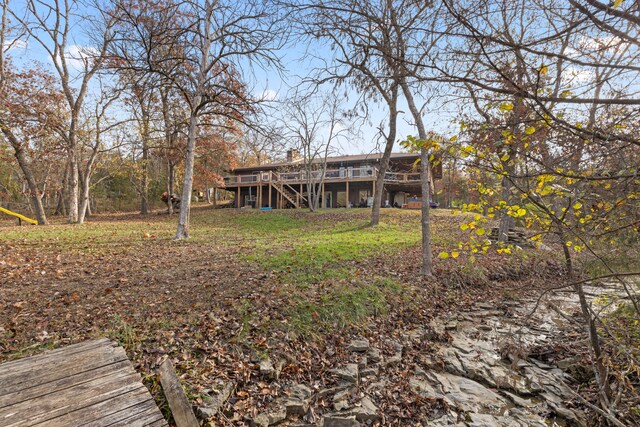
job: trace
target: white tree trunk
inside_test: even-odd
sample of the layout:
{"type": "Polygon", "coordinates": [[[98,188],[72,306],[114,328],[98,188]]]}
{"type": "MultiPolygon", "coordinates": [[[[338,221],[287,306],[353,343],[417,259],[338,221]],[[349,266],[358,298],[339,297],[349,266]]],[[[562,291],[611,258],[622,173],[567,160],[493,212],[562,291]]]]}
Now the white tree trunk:
{"type": "MultiPolygon", "coordinates": [[[[185,239],[189,237],[189,224],[190,216],[191,196],[193,184],[193,175],[195,156],[195,150],[198,118],[194,108],[190,116],[185,166],[184,180],[181,201],[178,227],[174,240],[185,239]]],[[[198,98],[196,105],[200,102],[198,98]]]]}

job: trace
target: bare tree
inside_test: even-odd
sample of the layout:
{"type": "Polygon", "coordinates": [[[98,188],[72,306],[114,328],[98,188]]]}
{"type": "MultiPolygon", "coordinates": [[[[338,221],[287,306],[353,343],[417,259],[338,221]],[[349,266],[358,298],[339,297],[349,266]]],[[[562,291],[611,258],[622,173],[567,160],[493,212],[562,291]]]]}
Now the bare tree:
{"type": "Polygon", "coordinates": [[[86,97],[90,81],[102,66],[106,56],[107,49],[112,37],[112,28],[113,20],[106,12],[100,13],[103,8],[96,5],[90,7],[99,18],[93,21],[89,20],[83,10],[87,5],[79,1],[66,0],[49,3],[33,0],[26,0],[22,9],[10,10],[11,16],[20,24],[31,40],[35,40],[44,50],[52,62],[69,109],[69,116],[66,125],[60,132],[66,143],[69,162],[68,185],[69,221],[73,223],[77,222],[79,213],[78,132],[81,119],[82,107],[86,97]],[[72,30],[81,19],[85,27],[93,27],[91,37],[93,46],[72,45],[72,30]]]}
{"type": "Polygon", "coordinates": [[[51,75],[36,66],[32,69],[21,71],[15,70],[7,59],[6,54],[12,46],[20,41],[17,35],[12,33],[8,22],[9,2],[3,2],[0,32],[0,130],[3,136],[13,148],[14,154],[27,185],[29,197],[39,225],[47,225],[47,220],[42,201],[44,193],[44,182],[41,191],[28,154],[30,142],[49,138],[61,124],[65,118],[65,110],[61,103],[61,91],[54,81],[51,75]],[[6,38],[11,34],[17,37],[10,40],[6,38]]]}
{"type": "Polygon", "coordinates": [[[184,177],[180,215],[175,240],[189,237],[189,222],[195,153],[200,119],[204,116],[215,116],[221,118],[215,122],[224,127],[226,120],[242,122],[246,114],[251,113],[256,101],[250,94],[243,80],[243,72],[248,72],[251,64],[259,63],[263,66],[278,66],[278,58],[273,51],[279,47],[281,38],[287,33],[281,27],[283,23],[276,9],[267,2],[258,1],[240,2],[203,1],[192,0],[179,3],[169,1],[159,4],[157,8],[136,8],[129,4],[123,8],[121,25],[130,30],[118,40],[119,56],[125,67],[157,74],[180,93],[188,107],[189,112],[184,177]]]}
{"type": "Polygon", "coordinates": [[[284,125],[288,134],[288,139],[295,141],[295,145],[301,153],[303,160],[302,172],[306,180],[306,185],[308,196],[308,207],[311,212],[315,212],[320,206],[323,184],[327,168],[327,157],[336,151],[338,145],[347,134],[348,129],[343,120],[343,114],[339,107],[339,99],[333,94],[322,96],[318,95],[293,97],[289,103],[284,121],[284,125]]]}
{"type": "MultiPolygon", "coordinates": [[[[350,83],[357,89],[369,95],[370,99],[382,98],[390,112],[389,131],[386,136],[385,155],[381,163],[382,168],[377,190],[382,190],[385,170],[395,139],[395,123],[397,91],[401,91],[409,106],[420,140],[427,140],[428,134],[422,117],[423,109],[418,106],[428,89],[425,85],[427,81],[424,66],[436,55],[445,32],[441,27],[442,10],[431,2],[416,2],[408,0],[381,0],[377,1],[337,0],[329,2],[293,2],[294,8],[299,11],[310,35],[330,40],[336,55],[336,63],[325,68],[319,80],[331,80],[350,83]]],[[[431,191],[431,151],[424,146],[421,153],[421,178],[423,198],[422,213],[422,251],[423,255],[422,274],[431,275],[433,270],[431,248],[429,209],[429,198],[431,191]]],[[[379,210],[380,200],[377,200],[372,215],[372,224],[379,222],[379,210]]],[[[381,197],[383,191],[376,191],[376,196],[381,197]]]]}
{"type": "Polygon", "coordinates": [[[110,114],[115,104],[120,98],[120,91],[116,90],[109,90],[100,82],[101,91],[99,97],[93,106],[92,112],[83,114],[87,121],[84,127],[86,128],[86,135],[83,139],[83,143],[79,152],[80,159],[79,164],[79,174],[81,194],[80,201],[80,206],[78,218],[78,223],[82,224],[90,211],[90,195],[91,189],[96,183],[92,183],[92,179],[95,167],[100,159],[100,155],[109,149],[105,140],[108,135],[123,124],[124,120],[114,120],[114,116],[110,114]]]}

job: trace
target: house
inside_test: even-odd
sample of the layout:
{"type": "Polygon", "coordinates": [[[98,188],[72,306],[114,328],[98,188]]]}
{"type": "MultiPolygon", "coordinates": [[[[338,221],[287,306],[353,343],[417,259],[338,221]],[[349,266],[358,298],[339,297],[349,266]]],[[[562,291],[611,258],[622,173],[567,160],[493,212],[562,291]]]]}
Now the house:
{"type": "MultiPolygon", "coordinates": [[[[235,207],[300,208],[308,205],[307,181],[307,168],[295,150],[288,150],[287,161],[270,163],[261,165],[235,168],[224,179],[224,183],[216,187],[235,193],[235,207]]],[[[375,190],[375,182],[378,175],[382,153],[369,154],[340,156],[327,158],[324,178],[322,174],[321,161],[316,161],[315,166],[311,172],[313,182],[320,186],[320,207],[327,208],[371,206],[375,190]]],[[[420,174],[415,164],[420,155],[416,153],[393,153],[385,177],[382,201],[383,206],[404,206],[412,199],[421,195],[420,174]]],[[[432,172],[433,178],[441,178],[442,173],[441,167],[434,167],[432,172]]]]}

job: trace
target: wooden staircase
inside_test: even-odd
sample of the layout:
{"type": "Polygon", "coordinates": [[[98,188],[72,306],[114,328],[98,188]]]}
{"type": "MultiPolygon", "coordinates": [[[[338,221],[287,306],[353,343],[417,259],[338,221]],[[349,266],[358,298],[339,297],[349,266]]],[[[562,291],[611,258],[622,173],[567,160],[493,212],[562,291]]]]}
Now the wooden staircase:
{"type": "Polygon", "coordinates": [[[278,174],[274,174],[274,178],[271,183],[276,190],[288,201],[296,208],[300,208],[302,203],[307,203],[307,199],[304,195],[297,191],[290,185],[286,183],[281,180],[278,174]]]}

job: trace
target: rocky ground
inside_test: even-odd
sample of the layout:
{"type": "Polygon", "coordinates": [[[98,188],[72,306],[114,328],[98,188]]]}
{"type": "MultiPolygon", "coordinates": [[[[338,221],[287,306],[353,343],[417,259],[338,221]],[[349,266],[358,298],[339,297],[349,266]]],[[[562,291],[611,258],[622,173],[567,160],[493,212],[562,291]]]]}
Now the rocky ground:
{"type": "MultiPolygon", "coordinates": [[[[568,339],[582,335],[571,320],[579,315],[578,299],[572,293],[560,291],[547,293],[538,300],[526,302],[479,303],[459,313],[433,319],[427,327],[414,329],[401,339],[385,340],[375,345],[366,339],[357,338],[345,344],[350,359],[342,365],[326,368],[333,381],[327,386],[319,387],[317,382],[290,384],[284,395],[260,413],[245,418],[248,425],[263,427],[276,425],[342,427],[385,425],[391,421],[386,403],[391,395],[403,392],[397,389],[398,377],[403,377],[412,391],[423,398],[414,404],[425,404],[424,418],[412,425],[435,426],[523,426],[588,426],[586,415],[576,403],[577,394],[569,385],[577,381],[572,375],[584,368],[573,358],[544,361],[550,354],[561,355],[560,351],[535,351],[557,347],[561,337],[568,339]],[[408,349],[433,341],[441,342],[434,350],[430,349],[419,359],[405,357],[408,349]]],[[[215,425],[219,415],[224,416],[233,385],[228,383],[197,407],[199,416],[215,425]]],[[[260,374],[269,379],[277,379],[284,360],[256,360],[260,374]]],[[[588,288],[586,292],[594,296],[602,292],[602,288],[588,288]]]]}

